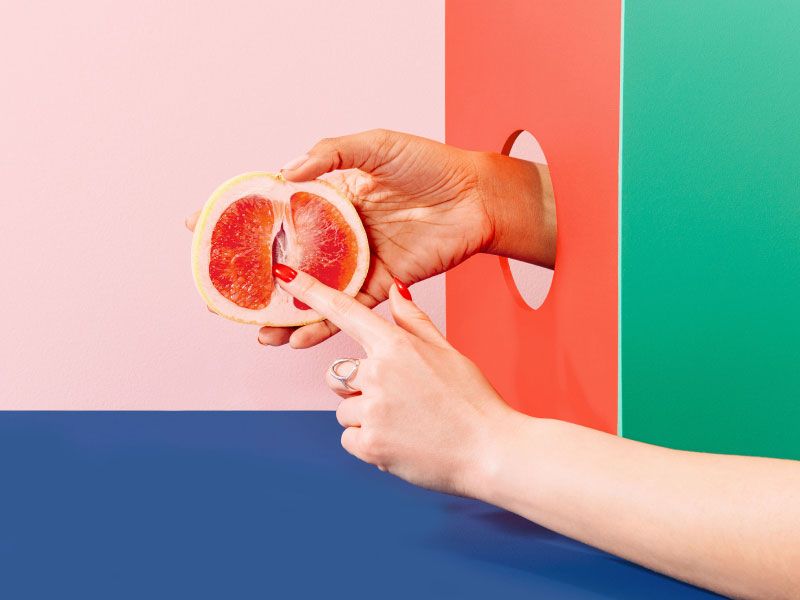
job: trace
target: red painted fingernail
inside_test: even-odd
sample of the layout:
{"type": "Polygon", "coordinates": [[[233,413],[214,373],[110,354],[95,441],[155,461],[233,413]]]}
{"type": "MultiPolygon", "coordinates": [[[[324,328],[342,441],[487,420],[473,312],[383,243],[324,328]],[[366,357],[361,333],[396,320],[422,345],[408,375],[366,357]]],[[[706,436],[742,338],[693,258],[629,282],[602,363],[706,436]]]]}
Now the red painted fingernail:
{"type": "Polygon", "coordinates": [[[310,306],[306,304],[295,298],[294,300],[293,298],[293,303],[295,307],[301,310],[310,310],[310,306]]]}
{"type": "Polygon", "coordinates": [[[396,286],[401,295],[407,300],[412,301],[412,297],[410,292],[406,285],[396,277],[393,277],[396,286]]]}
{"type": "Polygon", "coordinates": [[[285,282],[290,282],[296,277],[297,273],[295,270],[288,266],[280,263],[275,263],[273,266],[273,274],[280,279],[285,282]]]}

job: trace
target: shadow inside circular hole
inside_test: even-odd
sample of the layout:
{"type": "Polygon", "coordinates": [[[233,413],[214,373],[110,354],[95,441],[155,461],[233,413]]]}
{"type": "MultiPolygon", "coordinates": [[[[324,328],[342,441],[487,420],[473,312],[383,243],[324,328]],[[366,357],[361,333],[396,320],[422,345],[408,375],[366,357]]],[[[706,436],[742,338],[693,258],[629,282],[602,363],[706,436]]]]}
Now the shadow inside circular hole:
{"type": "MultiPolygon", "coordinates": [[[[553,279],[553,270],[514,259],[504,259],[502,261],[506,262],[511,280],[510,285],[514,286],[515,290],[527,306],[534,309],[540,308],[548,295],[553,279]]],[[[515,158],[546,165],[547,161],[541,146],[532,134],[525,130],[512,134],[506,143],[504,153],[515,158]]],[[[535,231],[530,233],[535,236],[535,231]]]]}

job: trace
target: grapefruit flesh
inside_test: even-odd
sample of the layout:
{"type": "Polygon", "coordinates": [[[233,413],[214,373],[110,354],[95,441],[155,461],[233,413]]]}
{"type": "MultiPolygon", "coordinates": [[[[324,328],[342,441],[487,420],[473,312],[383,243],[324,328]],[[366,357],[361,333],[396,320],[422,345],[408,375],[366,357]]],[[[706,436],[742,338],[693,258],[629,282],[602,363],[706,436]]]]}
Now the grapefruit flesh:
{"type": "Polygon", "coordinates": [[[214,286],[224,297],[241,307],[256,310],[266,307],[270,300],[274,286],[271,270],[271,235],[274,218],[272,203],[264,197],[251,195],[235,201],[223,212],[212,233],[209,275],[214,286]]]}
{"type": "MultiPolygon", "coordinates": [[[[314,250],[310,252],[305,252],[300,262],[300,268],[330,287],[343,290],[352,277],[357,267],[357,255],[350,250],[358,245],[354,233],[337,209],[316,195],[305,192],[297,192],[291,198],[291,211],[299,248],[314,250]]],[[[301,309],[307,309],[305,304],[295,298],[294,305],[301,309]]]]}
{"type": "Polygon", "coordinates": [[[216,190],[202,210],[194,234],[192,250],[193,273],[197,288],[210,308],[222,316],[241,322],[277,326],[295,326],[321,320],[321,316],[282,290],[273,280],[272,265],[277,261],[308,273],[327,285],[354,296],[363,284],[369,264],[369,249],[363,226],[351,202],[324,181],[289,183],[279,176],[268,173],[247,173],[225,183],[216,190]]]}

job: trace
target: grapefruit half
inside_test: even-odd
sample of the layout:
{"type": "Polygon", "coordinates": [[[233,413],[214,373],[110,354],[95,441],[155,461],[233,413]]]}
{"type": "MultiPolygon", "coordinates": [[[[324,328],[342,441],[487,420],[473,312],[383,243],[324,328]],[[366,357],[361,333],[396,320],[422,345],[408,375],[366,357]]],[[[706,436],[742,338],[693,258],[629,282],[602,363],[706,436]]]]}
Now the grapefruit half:
{"type": "Polygon", "coordinates": [[[369,268],[369,248],[365,230],[352,203],[330,184],[321,180],[300,183],[288,182],[280,175],[264,172],[251,172],[234,177],[217,188],[203,207],[194,231],[192,247],[192,270],[197,289],[209,307],[221,316],[243,323],[273,326],[298,326],[322,320],[321,316],[282,290],[274,281],[272,267],[276,261],[309,273],[327,285],[353,296],[360,290],[369,268]]]}

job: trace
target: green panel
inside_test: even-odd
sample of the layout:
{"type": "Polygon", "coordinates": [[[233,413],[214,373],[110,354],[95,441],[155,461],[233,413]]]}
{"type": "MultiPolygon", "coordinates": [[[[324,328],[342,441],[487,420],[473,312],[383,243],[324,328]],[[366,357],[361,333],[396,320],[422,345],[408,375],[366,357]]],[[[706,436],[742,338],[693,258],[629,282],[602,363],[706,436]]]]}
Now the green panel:
{"type": "Polygon", "coordinates": [[[711,0],[627,0],[624,10],[621,215],[621,353],[621,427],[624,436],[684,449],[800,458],[800,65],[800,1],[782,2],[711,0]]]}

